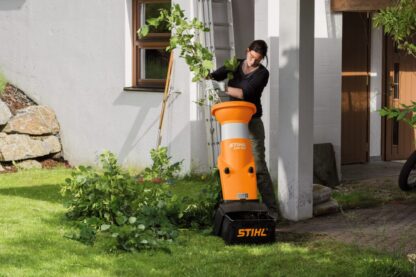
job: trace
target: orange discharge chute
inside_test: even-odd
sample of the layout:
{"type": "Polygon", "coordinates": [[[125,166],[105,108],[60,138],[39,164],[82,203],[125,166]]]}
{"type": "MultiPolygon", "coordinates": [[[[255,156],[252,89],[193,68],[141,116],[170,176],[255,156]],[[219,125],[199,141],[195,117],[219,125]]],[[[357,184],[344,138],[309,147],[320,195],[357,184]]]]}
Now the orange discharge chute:
{"type": "Polygon", "coordinates": [[[218,158],[218,167],[220,174],[223,198],[225,201],[230,200],[258,200],[257,195],[256,172],[251,143],[249,137],[248,124],[256,110],[255,105],[248,102],[240,101],[232,101],[216,104],[212,109],[212,115],[221,123],[221,134],[222,138],[220,154],[218,158]]]}

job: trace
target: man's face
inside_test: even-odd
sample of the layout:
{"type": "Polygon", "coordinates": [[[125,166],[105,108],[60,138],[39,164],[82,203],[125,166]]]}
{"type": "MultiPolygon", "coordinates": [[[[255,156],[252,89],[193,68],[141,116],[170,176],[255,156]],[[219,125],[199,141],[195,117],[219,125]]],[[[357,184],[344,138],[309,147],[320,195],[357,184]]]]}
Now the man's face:
{"type": "Polygon", "coordinates": [[[260,63],[263,58],[263,56],[259,53],[256,52],[252,50],[247,49],[247,53],[246,57],[247,65],[251,67],[257,67],[260,63]]]}

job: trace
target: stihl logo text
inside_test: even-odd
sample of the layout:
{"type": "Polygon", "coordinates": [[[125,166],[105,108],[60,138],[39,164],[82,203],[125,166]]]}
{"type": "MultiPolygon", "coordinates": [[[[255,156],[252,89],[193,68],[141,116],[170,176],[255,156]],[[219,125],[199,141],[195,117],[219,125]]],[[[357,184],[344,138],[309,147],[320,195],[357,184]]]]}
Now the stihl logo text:
{"type": "Polygon", "coordinates": [[[246,144],[244,143],[230,143],[229,146],[231,148],[234,150],[245,150],[246,148],[246,144]]]}
{"type": "Polygon", "coordinates": [[[266,233],[267,228],[246,228],[244,229],[240,229],[239,228],[237,237],[264,237],[268,236],[266,233]]]}

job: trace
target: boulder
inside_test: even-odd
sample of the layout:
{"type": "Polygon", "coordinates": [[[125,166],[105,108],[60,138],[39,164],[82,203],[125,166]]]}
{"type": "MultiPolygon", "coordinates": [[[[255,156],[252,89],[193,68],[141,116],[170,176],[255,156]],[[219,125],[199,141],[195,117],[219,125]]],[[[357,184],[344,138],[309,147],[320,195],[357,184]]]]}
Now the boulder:
{"type": "Polygon", "coordinates": [[[63,159],[63,152],[61,151],[55,154],[53,154],[51,158],[55,160],[58,160],[63,159]]]}
{"type": "Polygon", "coordinates": [[[7,124],[7,123],[12,116],[12,114],[8,106],[4,102],[0,100],[0,125],[4,125],[7,124]]]}
{"type": "Polygon", "coordinates": [[[314,206],[325,202],[329,201],[331,197],[332,189],[328,187],[318,184],[314,184],[313,187],[313,204],[314,206]]]}
{"type": "Polygon", "coordinates": [[[56,153],[61,151],[61,146],[59,140],[56,136],[52,136],[40,137],[33,138],[27,135],[19,134],[13,134],[9,135],[5,133],[0,133],[0,161],[14,161],[19,160],[30,159],[56,153]]]}
{"type": "Polygon", "coordinates": [[[335,213],[339,211],[339,206],[338,202],[334,199],[330,199],[329,201],[319,204],[313,207],[313,215],[316,216],[325,215],[335,213]]]}
{"type": "Polygon", "coordinates": [[[11,118],[3,130],[3,132],[10,133],[16,133],[34,135],[42,135],[57,134],[60,129],[55,113],[49,107],[43,106],[29,106],[29,107],[19,110],[15,116],[11,118]]]}
{"type": "Polygon", "coordinates": [[[42,168],[42,164],[39,162],[35,160],[25,160],[23,161],[16,164],[16,165],[18,169],[40,169],[42,168]]]}

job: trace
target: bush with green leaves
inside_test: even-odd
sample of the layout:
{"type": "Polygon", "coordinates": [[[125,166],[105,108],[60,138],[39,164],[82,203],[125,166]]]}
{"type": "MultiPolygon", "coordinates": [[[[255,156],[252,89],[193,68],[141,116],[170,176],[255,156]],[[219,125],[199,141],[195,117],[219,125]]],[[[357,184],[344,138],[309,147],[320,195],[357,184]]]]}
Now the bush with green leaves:
{"type": "MultiPolygon", "coordinates": [[[[121,168],[115,155],[106,150],[99,158],[101,169],[84,166],[80,166],[76,168],[63,186],[61,191],[65,198],[68,209],[67,214],[68,218],[75,220],[80,232],[69,237],[87,244],[93,244],[96,239],[98,233],[109,240],[112,247],[129,251],[133,251],[145,249],[168,249],[168,245],[178,236],[178,227],[206,229],[212,225],[214,208],[218,203],[220,194],[218,184],[210,182],[208,187],[202,191],[197,200],[187,197],[180,199],[171,193],[168,184],[154,184],[146,182],[139,183],[136,177],[132,176],[121,168]]],[[[160,168],[164,168],[164,176],[172,177],[175,170],[169,167],[170,159],[164,150],[160,156],[156,154],[160,152],[154,151],[154,161],[162,164],[163,166],[154,165],[155,172],[160,172],[160,168]]],[[[173,168],[177,169],[178,164],[173,168]]]]}
{"type": "Polygon", "coordinates": [[[151,149],[150,153],[153,163],[151,167],[147,167],[143,172],[142,176],[144,181],[153,181],[156,179],[160,180],[160,182],[164,182],[172,180],[181,169],[182,161],[173,163],[171,163],[171,158],[172,157],[168,156],[168,151],[167,147],[159,147],[155,149],[151,149]]]}
{"type": "Polygon", "coordinates": [[[177,235],[177,228],[168,218],[175,218],[180,213],[177,202],[177,198],[172,196],[168,189],[167,185],[149,187],[144,184],[138,184],[136,178],[130,175],[120,167],[114,154],[107,151],[100,155],[101,171],[90,167],[80,166],[72,173],[72,177],[67,179],[62,188],[62,193],[66,197],[68,209],[67,216],[71,219],[79,221],[81,229],[78,237],[81,241],[93,243],[95,236],[93,230],[104,232],[114,239],[118,248],[128,250],[164,247],[165,243],[173,240],[177,235]]]}

